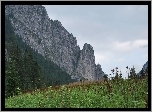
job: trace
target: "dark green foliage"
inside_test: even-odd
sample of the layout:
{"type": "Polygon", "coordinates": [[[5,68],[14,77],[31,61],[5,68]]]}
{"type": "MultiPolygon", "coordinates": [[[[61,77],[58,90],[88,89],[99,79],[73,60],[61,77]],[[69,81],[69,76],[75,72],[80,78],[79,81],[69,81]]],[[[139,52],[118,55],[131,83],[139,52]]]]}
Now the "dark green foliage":
{"type": "Polygon", "coordinates": [[[43,87],[44,84],[45,86],[45,82],[44,75],[41,70],[37,63],[37,61],[33,59],[33,57],[31,51],[29,51],[26,49],[24,54],[24,58],[23,60],[24,64],[23,65],[23,69],[24,73],[23,74],[22,72],[24,79],[22,87],[24,90],[28,90],[38,88],[43,87]]]}
{"type": "Polygon", "coordinates": [[[16,61],[12,60],[10,60],[9,65],[6,71],[5,72],[5,97],[7,97],[12,96],[17,94],[16,91],[17,93],[16,89],[20,86],[20,78],[18,74],[18,71],[16,65],[16,61]]]}
{"type": "Polygon", "coordinates": [[[131,78],[132,79],[137,77],[137,76],[134,66],[132,66],[134,67],[130,69],[130,73],[129,78],[131,78]]]}
{"type": "Polygon", "coordinates": [[[63,70],[58,66],[49,60],[48,59],[44,59],[44,57],[36,51],[35,51],[31,48],[24,42],[22,40],[18,35],[15,35],[14,30],[7,16],[5,18],[5,48],[7,51],[7,57],[9,58],[5,58],[5,93],[6,97],[7,97],[19,94],[18,90],[25,91],[33,89],[41,88],[52,85],[54,86],[55,85],[66,84],[70,82],[74,82],[76,80],[72,80],[70,76],[63,70]]]}
{"type": "Polygon", "coordinates": [[[7,47],[9,58],[7,59],[5,59],[5,97],[14,96],[12,95],[17,95],[17,90],[16,90],[19,86],[20,88],[21,82],[20,77],[19,73],[20,75],[21,60],[20,62],[21,58],[20,49],[18,47],[15,43],[15,37],[14,33],[11,34],[12,31],[10,31],[10,34],[6,34],[5,37],[8,38],[9,36],[9,40],[8,44],[7,41],[5,46],[7,46],[6,49],[7,47]]]}
{"type": "Polygon", "coordinates": [[[67,73],[63,70],[57,65],[50,61],[51,60],[45,59],[43,59],[45,58],[41,55],[37,53],[33,54],[33,55],[36,60],[38,64],[42,70],[46,77],[47,82],[47,86],[53,85],[52,86],[60,84],[66,84],[72,82],[76,81],[74,80],[72,80],[68,73],[67,73]]]}
{"type": "Polygon", "coordinates": [[[52,87],[48,87],[46,91],[38,90],[31,94],[23,94],[19,96],[6,99],[5,108],[148,108],[148,77],[146,77],[142,79],[130,79],[122,80],[118,79],[118,81],[113,81],[108,79],[105,81],[95,81],[79,82],[68,85],[52,87]]]}
{"type": "Polygon", "coordinates": [[[12,25],[9,24],[11,24],[7,16],[5,16],[5,41],[10,41],[10,38],[9,37],[13,36],[11,35],[15,36],[14,33],[12,25]]]}
{"type": "MultiPolygon", "coordinates": [[[[113,77],[111,77],[113,81],[119,80],[123,80],[121,71],[118,71],[118,67],[116,67],[116,68],[111,70],[113,74],[115,74],[115,76],[113,77]],[[114,72],[115,72],[116,73],[114,73],[114,72]],[[120,72],[120,73],[119,74],[119,72],[120,72]]],[[[111,75],[111,74],[110,73],[110,75],[111,75]]]]}
{"type": "Polygon", "coordinates": [[[107,75],[102,76],[106,79],[107,77],[108,79],[108,75],[107,75]]]}

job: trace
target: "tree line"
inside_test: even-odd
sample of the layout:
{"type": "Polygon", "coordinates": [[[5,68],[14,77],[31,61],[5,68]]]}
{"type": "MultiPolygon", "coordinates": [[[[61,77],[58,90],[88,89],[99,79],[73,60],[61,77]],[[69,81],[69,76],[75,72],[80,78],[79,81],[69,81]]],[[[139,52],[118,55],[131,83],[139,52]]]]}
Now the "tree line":
{"type": "Polygon", "coordinates": [[[6,15],[5,17],[5,96],[6,98],[18,94],[18,90],[22,91],[26,91],[34,89],[37,89],[45,87],[58,85],[63,84],[65,84],[76,81],[72,79],[71,78],[64,70],[63,70],[58,66],[48,59],[46,59],[40,54],[36,51],[31,48],[24,42],[22,40],[18,35],[15,35],[14,30],[8,17],[6,15]]]}

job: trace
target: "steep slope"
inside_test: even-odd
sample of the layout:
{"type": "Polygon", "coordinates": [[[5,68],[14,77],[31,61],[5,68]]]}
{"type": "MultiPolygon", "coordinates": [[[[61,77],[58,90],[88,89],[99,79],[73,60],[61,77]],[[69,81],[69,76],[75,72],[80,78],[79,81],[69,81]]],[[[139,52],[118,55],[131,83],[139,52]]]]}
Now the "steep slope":
{"type": "MultiPolygon", "coordinates": [[[[68,73],[67,73],[64,71],[57,65],[51,61],[44,58],[42,55],[35,51],[28,45],[24,42],[23,42],[21,38],[18,37],[18,35],[15,35],[14,30],[8,18],[6,17],[5,16],[5,66],[7,66],[6,64],[10,62],[9,61],[11,57],[12,47],[12,46],[13,41],[15,46],[13,46],[13,47],[18,46],[18,47],[20,50],[22,55],[21,56],[21,61],[24,61],[24,58],[26,54],[25,53],[26,50],[31,52],[32,54],[32,58],[37,62],[39,66],[41,71],[43,72],[43,76],[45,77],[44,84],[45,82],[46,86],[62,84],[66,84],[71,83],[77,81],[72,79],[71,78],[68,73]],[[13,36],[13,40],[12,38],[13,36]]],[[[21,75],[22,73],[22,77],[25,77],[26,74],[23,74],[26,72],[20,71],[23,72],[18,75],[21,75]]],[[[23,63],[22,66],[25,66],[25,63],[23,63]]],[[[18,55],[17,55],[18,57],[20,56],[18,55]]],[[[18,70],[20,69],[18,68],[17,68],[18,70]]],[[[29,61],[31,60],[26,60],[29,61]]],[[[30,66],[29,64],[28,66],[30,66]]]]}
{"type": "Polygon", "coordinates": [[[94,80],[95,78],[95,59],[93,47],[89,44],[85,43],[82,50],[81,49],[80,58],[78,62],[77,73],[78,74],[79,74],[85,78],[89,80],[94,80]]]}
{"type": "Polygon", "coordinates": [[[84,46],[82,50],[79,49],[81,48],[77,45],[77,41],[75,37],[66,30],[58,20],[50,20],[44,7],[40,5],[8,5],[10,6],[5,6],[5,15],[8,16],[14,29],[14,32],[28,45],[33,49],[43,56],[56,64],[61,68],[71,75],[72,78],[77,79],[84,78],[90,80],[96,80],[102,78],[105,72],[101,72],[100,66],[96,67],[94,53],[93,48],[92,46],[88,44],[84,44],[84,46]]]}
{"type": "Polygon", "coordinates": [[[145,72],[147,68],[148,70],[148,60],[143,66],[143,69],[145,72]]]}
{"type": "Polygon", "coordinates": [[[139,76],[141,76],[145,74],[148,70],[148,60],[143,66],[142,70],[138,73],[136,74],[139,76]]]}

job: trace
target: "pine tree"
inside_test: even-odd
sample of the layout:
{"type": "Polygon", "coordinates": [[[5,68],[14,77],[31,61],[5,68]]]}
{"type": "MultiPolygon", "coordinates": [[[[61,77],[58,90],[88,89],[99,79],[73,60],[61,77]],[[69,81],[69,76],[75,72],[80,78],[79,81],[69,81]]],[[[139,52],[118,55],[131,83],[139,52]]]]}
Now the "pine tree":
{"type": "Polygon", "coordinates": [[[7,65],[5,65],[5,96],[7,97],[15,95],[17,95],[16,90],[18,88],[20,88],[20,83],[21,85],[20,79],[18,65],[18,63],[20,59],[18,56],[17,51],[17,45],[15,45],[15,38],[12,34],[12,36],[10,36],[11,41],[8,48],[9,48],[9,60],[5,60],[7,63],[7,65]]]}
{"type": "Polygon", "coordinates": [[[35,61],[32,55],[32,51],[30,48],[29,52],[26,48],[24,55],[24,66],[23,68],[25,80],[23,81],[25,81],[24,90],[28,90],[42,87],[45,85],[45,79],[44,75],[41,70],[41,69],[38,64],[36,60],[35,61]]]}
{"type": "Polygon", "coordinates": [[[129,78],[133,79],[137,77],[136,72],[134,67],[134,65],[132,69],[131,67],[130,74],[129,78]]]}
{"type": "Polygon", "coordinates": [[[15,95],[17,95],[16,90],[20,85],[20,78],[18,74],[18,71],[16,65],[16,61],[14,60],[10,60],[8,68],[5,72],[5,96],[7,97],[15,95]]]}

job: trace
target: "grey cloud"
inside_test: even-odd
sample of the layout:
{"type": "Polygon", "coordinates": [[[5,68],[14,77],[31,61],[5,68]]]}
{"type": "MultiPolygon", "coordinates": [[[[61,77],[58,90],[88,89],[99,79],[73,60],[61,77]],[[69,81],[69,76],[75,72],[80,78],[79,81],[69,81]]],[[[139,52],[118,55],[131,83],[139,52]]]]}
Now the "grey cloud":
{"type": "Polygon", "coordinates": [[[139,35],[140,36],[139,32],[141,32],[147,30],[147,28],[148,24],[144,24],[147,22],[147,13],[145,13],[146,10],[142,12],[137,10],[135,12],[133,9],[137,8],[140,9],[141,6],[134,6],[132,10],[129,11],[127,10],[127,6],[58,6],[52,7],[50,6],[50,15],[53,14],[57,15],[61,21],[62,24],[62,18],[66,18],[67,21],[69,21],[69,19],[72,19],[71,24],[66,27],[66,24],[64,25],[67,30],[71,32],[75,35],[78,33],[82,34],[83,38],[85,39],[89,37],[93,38],[98,40],[98,38],[102,37],[103,41],[107,38],[109,34],[113,34],[113,38],[116,38],[121,40],[124,41],[132,39],[136,39],[131,37],[139,35]],[[79,29],[77,30],[75,32],[75,29],[79,29]],[[52,12],[51,14],[51,9],[52,8],[52,12]]]}
{"type": "Polygon", "coordinates": [[[80,45],[81,50],[84,44],[84,43],[88,43],[92,45],[95,52],[95,53],[103,55],[109,58],[110,56],[110,62],[106,62],[106,63],[99,62],[105,71],[109,72],[111,72],[106,70],[108,70],[115,66],[119,65],[120,66],[124,66],[135,63],[138,65],[143,66],[141,65],[147,61],[148,60],[142,58],[141,54],[145,54],[148,53],[146,49],[144,49],[148,46],[140,46],[140,48],[145,48],[143,49],[139,49],[135,51],[131,52],[127,52],[121,55],[121,51],[119,54],[119,51],[114,51],[112,44],[115,41],[123,42],[130,41],[134,41],[140,39],[148,39],[148,6],[141,5],[135,6],[131,5],[131,6],[122,5],[116,6],[117,5],[112,5],[108,6],[104,5],[96,6],[98,5],[92,6],[82,6],[72,5],[67,6],[60,5],[56,6],[44,6],[47,8],[47,12],[50,17],[54,17],[60,21],[67,31],[68,31],[73,34],[74,37],[76,37],[78,45],[80,45]],[[128,60],[124,63],[120,63],[114,64],[116,63],[115,59],[122,58],[128,60]],[[141,63],[137,61],[142,60],[141,63]],[[132,57],[133,58],[128,58],[128,57],[132,57]],[[113,65],[110,64],[112,63],[113,65]]]}
{"type": "Polygon", "coordinates": [[[148,48],[148,45],[140,45],[141,48],[148,48]]]}

